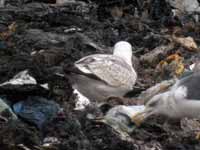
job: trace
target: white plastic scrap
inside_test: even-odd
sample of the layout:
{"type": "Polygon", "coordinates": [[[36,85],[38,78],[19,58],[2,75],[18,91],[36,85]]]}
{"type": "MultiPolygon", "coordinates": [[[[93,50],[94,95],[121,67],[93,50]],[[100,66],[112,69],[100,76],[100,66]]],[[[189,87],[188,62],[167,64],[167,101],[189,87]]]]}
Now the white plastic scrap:
{"type": "Polygon", "coordinates": [[[119,105],[109,110],[105,116],[103,117],[102,122],[106,123],[107,124],[117,131],[122,139],[129,139],[129,134],[127,133],[131,133],[134,130],[136,126],[133,124],[131,125],[130,123],[132,115],[133,116],[137,113],[142,111],[146,108],[145,107],[144,105],[134,106],[136,105],[130,106],[119,105]]]}
{"type": "MultiPolygon", "coordinates": [[[[29,75],[28,70],[23,70],[25,71],[22,71],[17,74],[11,79],[10,80],[5,82],[1,84],[0,85],[0,86],[9,85],[7,84],[16,85],[36,85],[37,83],[36,79],[33,77],[29,75]]],[[[49,90],[49,88],[48,83],[44,83],[46,84],[41,84],[39,85],[45,89],[49,90]]]]}
{"type": "Polygon", "coordinates": [[[134,105],[132,106],[127,106],[123,107],[123,112],[127,114],[130,118],[137,113],[142,111],[146,108],[145,107],[144,105],[134,105]]]}
{"type": "Polygon", "coordinates": [[[195,65],[195,63],[194,63],[190,65],[189,68],[191,71],[194,69],[195,65]]]}
{"type": "Polygon", "coordinates": [[[43,141],[43,145],[44,147],[48,147],[52,145],[53,144],[60,144],[61,143],[58,139],[57,137],[46,137],[43,141]]]}
{"type": "Polygon", "coordinates": [[[73,93],[76,94],[77,94],[76,104],[74,110],[81,110],[85,108],[85,106],[89,105],[90,104],[90,100],[83,95],[76,89],[74,89],[73,93]]]}
{"type": "Polygon", "coordinates": [[[32,150],[23,144],[18,144],[17,146],[24,150],[32,150]]]}
{"type": "Polygon", "coordinates": [[[121,105],[117,106],[113,108],[108,111],[105,117],[110,117],[108,118],[113,117],[113,118],[117,117],[118,114],[122,114],[126,115],[131,118],[133,116],[137,113],[142,111],[146,108],[145,107],[144,105],[136,105],[128,106],[121,105]]]}
{"type": "Polygon", "coordinates": [[[82,31],[82,29],[77,27],[71,27],[73,28],[65,29],[64,32],[67,33],[79,31],[82,31]]]}
{"type": "Polygon", "coordinates": [[[44,83],[46,84],[41,84],[39,85],[45,89],[49,90],[49,86],[48,83],[44,83]]]}
{"type": "Polygon", "coordinates": [[[28,74],[28,70],[25,70],[20,72],[11,79],[10,80],[5,82],[1,84],[0,85],[1,86],[10,84],[15,85],[19,85],[32,84],[36,85],[37,83],[35,79],[31,76],[28,74]]]}
{"type": "Polygon", "coordinates": [[[200,12],[200,9],[198,0],[167,0],[167,3],[168,1],[170,5],[174,7],[177,11],[179,11],[183,13],[186,12],[184,13],[188,13],[190,14],[196,12],[200,12]]]}

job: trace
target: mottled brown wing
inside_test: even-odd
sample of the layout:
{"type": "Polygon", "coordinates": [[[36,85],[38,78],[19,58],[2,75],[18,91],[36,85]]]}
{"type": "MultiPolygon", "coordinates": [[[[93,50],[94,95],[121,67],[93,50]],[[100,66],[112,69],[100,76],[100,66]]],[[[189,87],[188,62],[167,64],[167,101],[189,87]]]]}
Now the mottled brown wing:
{"type": "Polygon", "coordinates": [[[86,58],[79,61],[76,64],[79,69],[85,72],[94,74],[95,75],[99,78],[104,81],[111,86],[117,87],[122,86],[127,86],[127,88],[132,88],[135,82],[135,78],[136,78],[131,67],[122,59],[116,56],[110,55],[91,55],[90,57],[86,57],[86,58]]]}

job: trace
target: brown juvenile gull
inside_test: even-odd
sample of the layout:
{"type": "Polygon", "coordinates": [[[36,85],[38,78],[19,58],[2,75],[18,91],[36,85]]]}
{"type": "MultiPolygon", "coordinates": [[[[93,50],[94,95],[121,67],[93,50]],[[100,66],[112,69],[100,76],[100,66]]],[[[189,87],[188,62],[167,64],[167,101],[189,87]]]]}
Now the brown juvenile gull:
{"type": "Polygon", "coordinates": [[[181,79],[176,81],[176,82],[169,90],[165,92],[154,96],[147,102],[145,106],[145,110],[133,116],[132,119],[136,124],[140,125],[142,121],[143,121],[150,116],[155,115],[162,115],[170,118],[177,119],[186,118],[184,117],[191,118],[200,118],[200,72],[194,72],[194,73],[181,79]]]}
{"type": "Polygon", "coordinates": [[[68,75],[72,83],[74,89],[76,89],[91,101],[100,102],[110,97],[121,97],[131,90],[132,90],[134,85],[136,81],[137,75],[132,65],[132,47],[130,43],[124,41],[120,41],[115,44],[113,54],[95,54],[84,57],[74,63],[74,68],[70,70],[68,75]]]}

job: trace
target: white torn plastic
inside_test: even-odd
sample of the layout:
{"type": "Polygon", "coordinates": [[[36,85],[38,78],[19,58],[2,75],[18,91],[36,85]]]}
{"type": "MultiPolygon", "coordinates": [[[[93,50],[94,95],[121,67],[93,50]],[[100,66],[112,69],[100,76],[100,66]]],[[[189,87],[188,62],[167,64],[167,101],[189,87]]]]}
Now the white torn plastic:
{"type": "Polygon", "coordinates": [[[200,61],[196,61],[196,62],[189,66],[190,70],[193,72],[200,72],[200,61]]]}
{"type": "Polygon", "coordinates": [[[142,111],[146,108],[145,107],[144,105],[136,105],[128,106],[120,105],[118,106],[117,106],[113,108],[108,111],[105,117],[109,117],[109,118],[111,117],[116,118],[119,114],[123,114],[126,115],[131,118],[133,116],[137,113],[142,111]]]}
{"type": "Polygon", "coordinates": [[[31,56],[35,55],[37,52],[38,51],[34,51],[30,53],[31,56]]]}
{"type": "Polygon", "coordinates": [[[31,84],[36,85],[37,83],[35,79],[34,77],[33,79],[33,77],[29,75],[28,70],[23,70],[25,71],[22,71],[17,74],[11,79],[10,80],[5,82],[1,84],[0,85],[0,86],[9,85],[7,84],[16,85],[20,85],[31,84]]]}
{"type": "Polygon", "coordinates": [[[39,85],[45,89],[49,90],[49,88],[48,83],[44,83],[46,84],[41,84],[39,85]]]}
{"type": "Polygon", "coordinates": [[[178,15],[178,16],[185,13],[191,14],[195,12],[200,12],[200,9],[198,0],[166,0],[166,2],[167,2],[174,8],[176,9],[173,12],[176,14],[174,15],[178,15]]]}
{"type": "MultiPolygon", "coordinates": [[[[28,70],[23,70],[25,71],[22,71],[17,74],[11,79],[10,80],[5,82],[1,84],[0,85],[0,86],[11,85],[36,85],[37,83],[36,79],[30,75],[29,76],[28,70]]],[[[47,90],[49,90],[49,88],[48,83],[44,83],[46,84],[40,84],[41,87],[47,90]]]]}
{"type": "Polygon", "coordinates": [[[64,31],[65,33],[69,33],[78,31],[78,32],[82,31],[82,29],[77,27],[71,27],[73,28],[65,29],[64,31]]]}
{"type": "Polygon", "coordinates": [[[61,143],[58,139],[57,137],[47,137],[45,138],[44,138],[43,142],[43,146],[46,147],[48,147],[54,144],[60,144],[61,143]]]}
{"type": "Polygon", "coordinates": [[[23,144],[19,144],[16,146],[23,150],[32,150],[23,144]]]}
{"type": "Polygon", "coordinates": [[[128,136],[128,133],[131,133],[135,128],[136,127],[131,120],[131,119],[135,114],[144,110],[145,108],[145,106],[143,105],[137,105],[129,106],[119,105],[109,110],[106,115],[105,115],[101,121],[112,127],[114,129],[119,133],[120,133],[121,137],[124,138],[128,136]]]}
{"type": "Polygon", "coordinates": [[[90,100],[83,95],[76,89],[74,89],[73,93],[76,94],[77,94],[76,104],[74,110],[80,110],[85,109],[86,106],[90,104],[90,100]]]}
{"type": "Polygon", "coordinates": [[[194,70],[195,66],[195,63],[194,63],[190,65],[189,68],[191,71],[194,70]]]}

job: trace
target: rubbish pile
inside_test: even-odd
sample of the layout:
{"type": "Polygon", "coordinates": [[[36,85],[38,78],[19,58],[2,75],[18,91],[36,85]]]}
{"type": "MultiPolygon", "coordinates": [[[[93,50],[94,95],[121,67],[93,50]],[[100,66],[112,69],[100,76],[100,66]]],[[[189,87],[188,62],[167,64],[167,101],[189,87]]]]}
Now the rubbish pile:
{"type": "MultiPolygon", "coordinates": [[[[84,0],[0,0],[0,126],[0,149],[17,150],[64,150],[68,149],[83,150],[115,150],[124,149],[128,150],[139,149],[149,150],[153,149],[166,150],[170,149],[177,150],[200,149],[199,139],[200,125],[198,118],[191,119],[187,118],[170,120],[163,116],[151,116],[140,125],[134,122],[133,116],[145,110],[147,102],[156,95],[168,91],[179,80],[199,71],[199,62],[200,58],[199,49],[200,39],[199,0],[144,0],[140,1],[122,0],[97,1],[93,0],[88,1],[84,0]],[[137,79],[133,89],[123,97],[110,97],[101,102],[91,101],[74,88],[65,70],[71,69],[76,61],[91,54],[113,54],[113,46],[119,41],[128,41],[132,46],[132,64],[137,74],[137,79]]],[[[88,63],[95,60],[91,59],[88,63]]]]}

